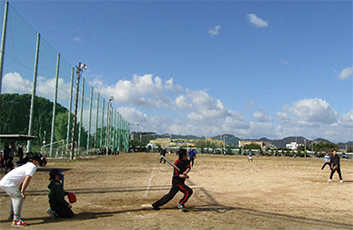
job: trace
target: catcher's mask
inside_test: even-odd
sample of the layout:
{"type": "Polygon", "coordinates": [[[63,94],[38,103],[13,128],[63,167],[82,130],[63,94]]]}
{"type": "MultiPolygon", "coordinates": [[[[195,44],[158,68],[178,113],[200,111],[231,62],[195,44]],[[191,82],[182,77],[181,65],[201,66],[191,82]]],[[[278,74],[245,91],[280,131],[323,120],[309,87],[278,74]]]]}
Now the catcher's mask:
{"type": "Polygon", "coordinates": [[[50,177],[49,180],[54,180],[56,175],[60,175],[60,179],[61,181],[63,177],[63,173],[62,175],[60,169],[52,169],[49,173],[50,177]]]}

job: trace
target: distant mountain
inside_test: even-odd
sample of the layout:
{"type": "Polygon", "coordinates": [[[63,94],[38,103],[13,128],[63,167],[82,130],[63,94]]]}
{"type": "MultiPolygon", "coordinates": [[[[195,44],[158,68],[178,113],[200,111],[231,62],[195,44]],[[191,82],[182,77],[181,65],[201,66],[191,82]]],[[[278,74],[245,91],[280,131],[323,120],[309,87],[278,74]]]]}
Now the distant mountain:
{"type": "Polygon", "coordinates": [[[353,141],[350,141],[346,143],[340,143],[342,142],[338,143],[337,144],[340,150],[341,149],[347,149],[351,147],[353,147],[353,141]]]}
{"type": "Polygon", "coordinates": [[[239,143],[239,139],[240,141],[241,139],[231,134],[222,134],[224,135],[220,135],[212,137],[210,137],[214,140],[220,140],[221,138],[224,139],[227,144],[231,144],[232,146],[237,147],[239,143]]]}
{"type": "MultiPolygon", "coordinates": [[[[244,141],[261,141],[265,143],[270,143],[278,148],[285,148],[286,144],[290,144],[292,142],[296,142],[299,144],[304,144],[304,139],[306,139],[306,145],[309,146],[313,144],[314,143],[330,143],[330,141],[322,138],[318,138],[313,140],[310,140],[301,136],[295,137],[297,136],[292,136],[281,139],[275,140],[273,140],[269,139],[265,137],[263,137],[259,139],[244,139],[244,141]]],[[[158,135],[158,134],[151,132],[144,132],[143,135],[148,134],[146,135],[151,135],[155,138],[167,138],[171,137],[177,139],[204,139],[204,137],[200,137],[193,135],[184,135],[164,134],[158,135]]],[[[238,143],[242,139],[231,134],[221,134],[223,135],[219,135],[211,137],[214,141],[215,140],[225,139],[226,143],[231,145],[235,147],[238,147],[238,143]]],[[[351,142],[341,143],[337,143],[339,149],[347,149],[353,146],[353,141],[349,141],[351,142]]],[[[136,132],[134,133],[138,133],[140,132],[136,132]]]]}
{"type": "Polygon", "coordinates": [[[286,144],[290,144],[292,142],[296,142],[299,144],[305,144],[304,140],[306,140],[306,145],[309,146],[313,143],[329,143],[330,141],[320,138],[313,140],[309,140],[301,136],[296,137],[294,136],[290,136],[292,137],[288,137],[278,140],[274,140],[268,139],[264,137],[257,140],[257,141],[261,141],[265,143],[270,143],[274,145],[278,148],[285,148],[286,146],[286,144]]]}

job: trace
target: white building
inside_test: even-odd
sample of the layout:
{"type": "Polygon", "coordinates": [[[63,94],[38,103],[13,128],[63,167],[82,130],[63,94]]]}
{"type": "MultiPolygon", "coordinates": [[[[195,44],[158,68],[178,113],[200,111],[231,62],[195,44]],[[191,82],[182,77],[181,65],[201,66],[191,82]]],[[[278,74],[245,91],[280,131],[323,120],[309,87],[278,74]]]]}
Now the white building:
{"type": "Polygon", "coordinates": [[[286,148],[289,149],[293,150],[297,150],[299,146],[303,146],[303,144],[297,144],[297,142],[291,142],[290,144],[286,144],[286,148]]]}

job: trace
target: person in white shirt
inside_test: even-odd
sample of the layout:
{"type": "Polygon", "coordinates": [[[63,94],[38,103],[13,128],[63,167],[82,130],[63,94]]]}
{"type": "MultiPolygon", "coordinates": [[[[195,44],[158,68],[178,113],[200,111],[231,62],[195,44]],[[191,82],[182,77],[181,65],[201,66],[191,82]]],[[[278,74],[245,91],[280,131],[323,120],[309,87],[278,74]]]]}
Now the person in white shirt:
{"type": "Polygon", "coordinates": [[[324,157],[324,160],[325,162],[321,169],[322,171],[324,169],[326,165],[330,165],[329,166],[331,170],[331,156],[330,158],[328,151],[324,157]]]}
{"type": "Polygon", "coordinates": [[[29,162],[19,167],[12,170],[5,175],[0,181],[0,188],[6,192],[11,198],[11,204],[10,215],[13,219],[12,226],[16,226],[20,227],[29,225],[21,220],[21,214],[22,206],[23,202],[26,198],[25,192],[28,187],[33,176],[41,162],[41,156],[37,153],[29,153],[29,162]]]}

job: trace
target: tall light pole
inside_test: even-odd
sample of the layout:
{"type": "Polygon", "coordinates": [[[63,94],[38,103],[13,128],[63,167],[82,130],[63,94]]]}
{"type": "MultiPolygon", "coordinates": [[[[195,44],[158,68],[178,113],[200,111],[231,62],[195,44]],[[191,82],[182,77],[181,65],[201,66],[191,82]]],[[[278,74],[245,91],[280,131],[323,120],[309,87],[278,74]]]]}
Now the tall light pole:
{"type": "Polygon", "coordinates": [[[71,155],[71,159],[72,161],[74,157],[75,141],[75,135],[76,131],[77,115],[78,99],[79,89],[79,85],[81,74],[87,67],[86,64],[81,64],[81,62],[80,61],[78,66],[76,66],[77,79],[76,96],[75,104],[74,117],[73,127],[72,136],[72,148],[71,155]]]}
{"type": "Polygon", "coordinates": [[[111,121],[111,117],[112,103],[113,99],[114,101],[114,96],[110,96],[109,103],[109,118],[108,123],[107,138],[107,148],[106,153],[107,157],[109,153],[110,141],[110,137],[111,121]]]}

